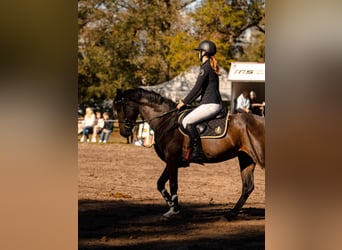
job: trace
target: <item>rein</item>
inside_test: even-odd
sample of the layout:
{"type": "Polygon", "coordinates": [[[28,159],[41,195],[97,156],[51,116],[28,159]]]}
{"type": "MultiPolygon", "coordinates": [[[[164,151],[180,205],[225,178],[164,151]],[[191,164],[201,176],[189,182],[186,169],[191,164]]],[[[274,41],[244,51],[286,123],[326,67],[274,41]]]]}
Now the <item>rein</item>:
{"type": "MultiPolygon", "coordinates": [[[[121,100],[117,100],[116,103],[122,103],[123,106],[124,120],[119,120],[118,118],[118,123],[123,123],[125,128],[128,133],[131,133],[132,130],[135,125],[139,124],[143,124],[144,127],[145,122],[149,123],[154,120],[162,118],[178,110],[177,108],[174,108],[159,115],[147,120],[143,119],[142,121],[130,120],[127,118],[126,109],[127,103],[126,101],[122,96],[121,100]]],[[[148,147],[143,144],[141,144],[142,146],[146,147],[148,147]]]]}
{"type": "Polygon", "coordinates": [[[165,112],[162,114],[158,116],[152,118],[148,120],[146,120],[148,123],[152,121],[153,120],[161,118],[169,114],[178,110],[179,109],[175,108],[170,110],[166,112],[165,112]]]}
{"type": "Polygon", "coordinates": [[[143,119],[142,121],[134,121],[136,122],[129,121],[126,117],[124,121],[120,120],[118,120],[118,123],[126,123],[127,125],[127,122],[134,124],[139,124],[143,123],[148,122],[148,123],[156,119],[162,118],[163,117],[173,112],[177,111],[177,108],[173,108],[175,109],[172,109],[160,115],[147,120],[143,119]]]}

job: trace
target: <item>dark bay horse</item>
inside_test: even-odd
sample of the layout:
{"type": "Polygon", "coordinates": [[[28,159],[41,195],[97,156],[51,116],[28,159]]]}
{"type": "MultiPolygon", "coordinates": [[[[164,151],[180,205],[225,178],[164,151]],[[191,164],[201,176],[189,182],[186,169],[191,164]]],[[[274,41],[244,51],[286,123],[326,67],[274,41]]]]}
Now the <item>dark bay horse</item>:
{"type": "MultiPolygon", "coordinates": [[[[177,193],[178,185],[178,168],[182,166],[182,162],[183,146],[186,141],[186,137],[178,129],[178,111],[174,102],[152,91],[149,91],[139,88],[123,91],[118,90],[114,102],[114,110],[118,115],[120,134],[124,137],[130,136],[139,114],[147,122],[153,130],[155,135],[155,142],[154,147],[157,154],[166,164],[165,168],[157,182],[157,188],[171,209],[162,216],[168,218],[180,212],[177,193]],[[170,194],[164,185],[169,181],[170,194]]],[[[215,163],[238,157],[240,167],[242,182],[242,192],[240,197],[233,209],[228,212],[225,216],[229,220],[234,218],[238,213],[248,198],[254,188],[254,179],[253,175],[256,164],[259,164],[263,169],[265,166],[265,121],[263,117],[250,114],[230,114],[227,132],[224,137],[217,139],[201,139],[203,151],[205,155],[206,159],[205,163],[215,163]]]]}

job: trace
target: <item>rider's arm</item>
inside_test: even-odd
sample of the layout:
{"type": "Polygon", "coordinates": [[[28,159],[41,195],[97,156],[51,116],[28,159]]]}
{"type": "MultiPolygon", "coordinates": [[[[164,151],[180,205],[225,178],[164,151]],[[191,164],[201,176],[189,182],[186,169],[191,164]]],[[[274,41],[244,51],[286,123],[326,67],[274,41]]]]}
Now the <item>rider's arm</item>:
{"type": "MultiPolygon", "coordinates": [[[[208,76],[209,72],[207,68],[208,65],[202,65],[200,69],[200,73],[199,74],[196,82],[193,88],[183,101],[184,104],[186,105],[191,103],[197,99],[201,94],[203,84],[208,76]]],[[[209,66],[210,68],[210,63],[209,66]]]]}

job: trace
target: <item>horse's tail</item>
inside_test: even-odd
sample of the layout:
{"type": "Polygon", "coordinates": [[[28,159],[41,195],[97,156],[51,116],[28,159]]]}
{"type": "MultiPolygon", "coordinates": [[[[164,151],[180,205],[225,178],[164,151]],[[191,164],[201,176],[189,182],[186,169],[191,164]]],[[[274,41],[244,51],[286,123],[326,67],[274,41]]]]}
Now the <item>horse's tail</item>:
{"type": "Polygon", "coordinates": [[[247,147],[248,148],[243,151],[249,151],[245,153],[247,153],[252,157],[253,161],[257,163],[263,168],[265,168],[265,124],[264,120],[260,120],[260,121],[255,119],[252,123],[247,123],[246,128],[246,135],[245,142],[247,147]]]}

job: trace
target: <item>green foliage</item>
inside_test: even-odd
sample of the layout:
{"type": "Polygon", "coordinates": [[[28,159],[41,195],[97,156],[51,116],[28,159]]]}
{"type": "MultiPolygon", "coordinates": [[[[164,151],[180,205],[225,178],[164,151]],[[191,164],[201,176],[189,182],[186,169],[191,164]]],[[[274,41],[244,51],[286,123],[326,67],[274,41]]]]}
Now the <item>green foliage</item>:
{"type": "Polygon", "coordinates": [[[232,61],[263,61],[265,52],[264,45],[264,1],[248,1],[206,0],[200,1],[196,8],[187,7],[196,0],[82,0],[78,0],[79,46],[78,67],[79,103],[97,102],[113,98],[118,88],[125,89],[143,85],[156,85],[168,80],[185,71],[191,66],[199,64],[198,57],[194,50],[202,39],[211,39],[216,43],[218,51],[216,57],[220,65],[228,70],[232,61]],[[252,42],[241,45],[240,38],[243,33],[252,27],[258,27],[252,34],[252,42]]]}
{"type": "Polygon", "coordinates": [[[185,32],[179,32],[174,36],[169,38],[170,50],[166,58],[169,65],[171,69],[175,74],[186,71],[190,67],[195,64],[198,60],[198,54],[194,53],[194,49],[198,47],[198,41],[185,32]]]}
{"type": "Polygon", "coordinates": [[[240,36],[247,30],[255,26],[263,26],[264,14],[264,6],[263,1],[229,1],[232,3],[229,5],[226,0],[206,0],[197,10],[191,13],[197,33],[200,39],[207,38],[212,40],[216,43],[218,51],[217,56],[216,56],[221,66],[229,71],[231,61],[264,61],[264,33],[257,34],[257,36],[259,43],[255,44],[238,45],[240,36]]]}

